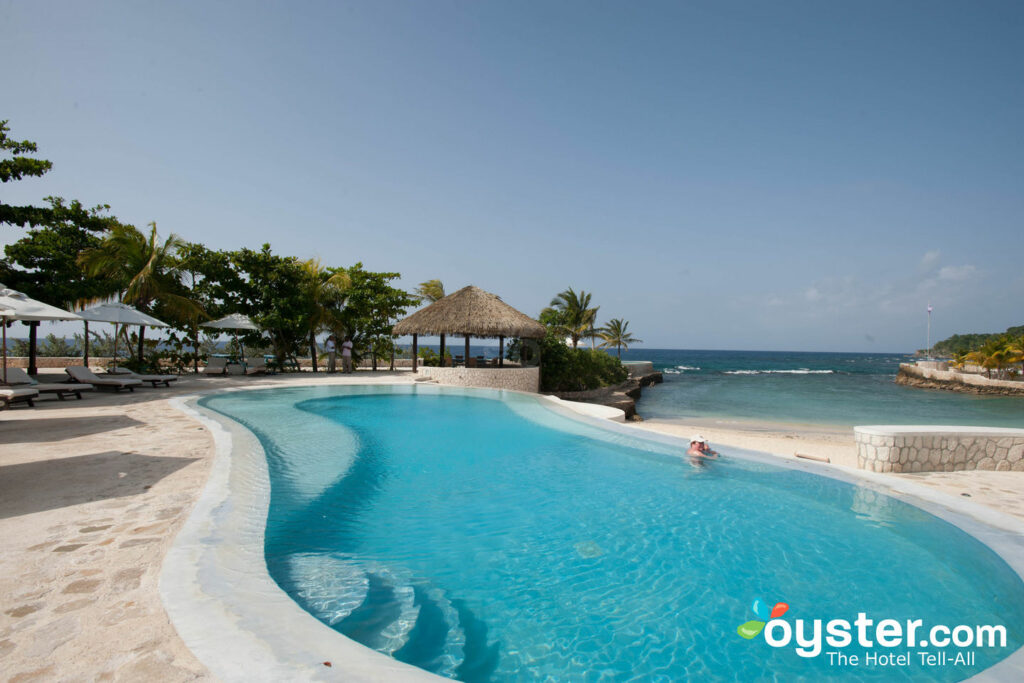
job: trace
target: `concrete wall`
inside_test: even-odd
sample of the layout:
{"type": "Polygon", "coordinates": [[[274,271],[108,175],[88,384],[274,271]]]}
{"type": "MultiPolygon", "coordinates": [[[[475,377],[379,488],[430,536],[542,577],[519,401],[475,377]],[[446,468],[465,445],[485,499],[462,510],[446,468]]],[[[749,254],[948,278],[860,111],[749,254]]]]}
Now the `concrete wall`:
{"type": "Polygon", "coordinates": [[[637,377],[653,373],[653,362],[649,361],[623,361],[622,364],[628,371],[630,377],[637,377]]]}
{"type": "Polygon", "coordinates": [[[910,472],[976,470],[1024,471],[1024,429],[1010,429],[960,426],[861,426],[853,428],[857,449],[858,466],[862,469],[879,472],[910,472]]]}
{"type": "Polygon", "coordinates": [[[990,379],[984,375],[965,373],[952,370],[938,370],[907,363],[900,363],[900,374],[908,378],[963,385],[969,387],[974,387],[980,390],[991,389],[999,389],[1024,393],[1024,381],[990,379]]]}
{"type": "Polygon", "coordinates": [[[929,370],[945,371],[949,369],[949,361],[924,361],[920,360],[916,362],[916,367],[929,370]]]}
{"type": "Polygon", "coordinates": [[[504,389],[509,389],[535,393],[539,391],[540,375],[539,368],[521,368],[507,367],[503,368],[427,367],[420,366],[418,375],[436,380],[441,384],[459,386],[504,389]]]}
{"type": "MultiPolygon", "coordinates": [[[[37,356],[36,361],[36,365],[38,369],[62,369],[66,367],[73,366],[82,365],[83,358],[81,356],[75,357],[47,357],[37,356]]],[[[28,368],[28,357],[23,357],[9,356],[7,360],[8,367],[16,367],[24,369],[28,368]]],[[[90,367],[105,367],[113,360],[109,357],[97,357],[90,354],[90,367]]]]}

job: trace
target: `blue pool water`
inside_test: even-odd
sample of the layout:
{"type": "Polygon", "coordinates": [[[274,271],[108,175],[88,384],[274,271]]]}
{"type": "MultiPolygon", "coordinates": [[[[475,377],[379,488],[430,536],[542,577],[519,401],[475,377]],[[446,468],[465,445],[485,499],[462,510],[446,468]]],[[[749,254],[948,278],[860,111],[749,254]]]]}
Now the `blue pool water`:
{"type": "Polygon", "coordinates": [[[491,401],[474,392],[439,392],[437,387],[312,387],[235,393],[205,398],[202,403],[250,427],[266,450],[272,482],[264,550],[270,574],[295,601],[336,630],[368,646],[425,669],[465,681],[562,680],[825,680],[961,680],[1006,656],[1024,643],[1024,583],[996,554],[964,532],[912,506],[860,487],[731,455],[697,470],[666,446],[609,432],[561,417],[527,396],[491,401]],[[879,619],[922,619],[926,625],[1005,624],[1007,648],[978,648],[975,666],[836,668],[823,656],[810,659],[736,635],[738,625],[755,618],[750,607],[755,598],[790,604],[786,619],[854,619],[859,611],[879,619]]]}

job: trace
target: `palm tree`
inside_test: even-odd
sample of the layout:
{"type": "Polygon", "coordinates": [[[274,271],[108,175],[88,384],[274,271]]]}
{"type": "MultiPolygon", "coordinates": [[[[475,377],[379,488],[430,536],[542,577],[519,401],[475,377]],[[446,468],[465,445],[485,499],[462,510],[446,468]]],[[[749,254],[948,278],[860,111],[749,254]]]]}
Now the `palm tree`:
{"type": "MultiPolygon", "coordinates": [[[[177,261],[177,252],[187,244],[174,233],[160,243],[155,222],[151,222],[148,237],[132,225],[115,225],[97,247],[85,250],[78,256],[78,262],[89,276],[106,278],[116,285],[120,302],[134,306],[143,312],[150,313],[152,305],[157,301],[170,315],[183,320],[188,320],[202,314],[202,308],[182,293],[186,291],[182,282],[183,273],[177,261]]],[[[143,357],[145,327],[140,325],[137,357],[140,362],[143,357]]]]}
{"type": "Polygon", "coordinates": [[[1024,335],[1009,339],[1006,344],[1007,350],[1008,362],[1013,363],[1021,363],[1021,377],[1024,378],[1024,335]]]}
{"type": "Polygon", "coordinates": [[[416,288],[415,293],[421,300],[431,304],[445,297],[445,292],[443,284],[439,279],[432,279],[422,283],[416,288]]]}
{"type": "Polygon", "coordinates": [[[344,303],[346,293],[352,282],[346,272],[333,270],[324,267],[318,259],[311,259],[302,263],[304,274],[303,292],[307,309],[306,314],[308,328],[311,359],[313,373],[318,371],[318,356],[315,335],[325,328],[337,323],[339,309],[344,303]]]}
{"type": "Polygon", "coordinates": [[[601,345],[602,348],[616,347],[618,356],[621,360],[621,352],[622,348],[628,349],[630,344],[642,343],[642,340],[634,338],[632,334],[628,331],[629,322],[621,319],[611,319],[601,331],[600,336],[604,341],[601,345]]]}
{"type": "Polygon", "coordinates": [[[554,297],[548,308],[542,311],[542,316],[554,313],[562,321],[558,328],[559,332],[571,338],[573,349],[577,348],[580,338],[589,334],[593,329],[599,307],[590,307],[592,295],[582,290],[577,294],[571,287],[554,297]]]}

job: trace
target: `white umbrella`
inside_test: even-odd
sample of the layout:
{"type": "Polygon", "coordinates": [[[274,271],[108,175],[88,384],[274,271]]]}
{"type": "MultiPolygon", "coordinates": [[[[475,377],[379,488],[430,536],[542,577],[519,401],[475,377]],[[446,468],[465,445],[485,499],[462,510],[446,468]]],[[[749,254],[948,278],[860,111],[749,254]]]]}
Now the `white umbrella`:
{"type": "MultiPolygon", "coordinates": [[[[235,312],[217,320],[202,324],[203,327],[215,329],[257,331],[260,329],[249,317],[235,312]]],[[[239,345],[241,350],[241,359],[244,363],[244,346],[239,345]]],[[[236,343],[238,343],[236,334],[236,343]]]]}
{"type": "Polygon", "coordinates": [[[3,382],[7,382],[7,360],[6,329],[8,320],[35,321],[76,320],[81,317],[70,312],[33,299],[20,292],[0,286],[0,317],[3,321],[3,382]]]}
{"type": "Polygon", "coordinates": [[[114,342],[114,366],[116,370],[118,325],[134,325],[156,327],[167,327],[167,324],[126,304],[114,302],[100,305],[80,312],[79,317],[85,321],[86,347],[85,353],[86,365],[88,361],[88,321],[113,323],[115,327],[114,342]]]}

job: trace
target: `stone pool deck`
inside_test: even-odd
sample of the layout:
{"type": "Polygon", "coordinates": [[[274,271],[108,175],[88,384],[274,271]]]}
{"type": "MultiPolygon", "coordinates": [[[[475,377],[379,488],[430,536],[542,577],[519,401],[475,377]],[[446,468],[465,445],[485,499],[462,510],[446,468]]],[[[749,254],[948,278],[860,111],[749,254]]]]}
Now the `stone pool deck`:
{"type": "MultiPolygon", "coordinates": [[[[80,401],[42,400],[35,409],[21,408],[0,412],[0,679],[11,681],[56,680],[171,681],[212,680],[212,676],[179,639],[161,603],[157,584],[164,555],[193,507],[209,475],[214,448],[211,435],[204,426],[181,413],[168,399],[203,391],[240,387],[335,383],[408,383],[412,373],[399,371],[349,375],[288,375],[273,377],[184,377],[173,389],[139,389],[133,394],[95,393],[80,401]]],[[[909,479],[968,501],[1024,520],[1024,473],[967,471],[876,476],[897,481],[909,479]]],[[[813,452],[814,442],[807,434],[782,434],[777,446],[758,449],[792,458],[792,451],[813,452]]],[[[728,454],[728,432],[711,438],[728,454]]],[[[856,459],[850,435],[851,458],[856,459]]]]}

